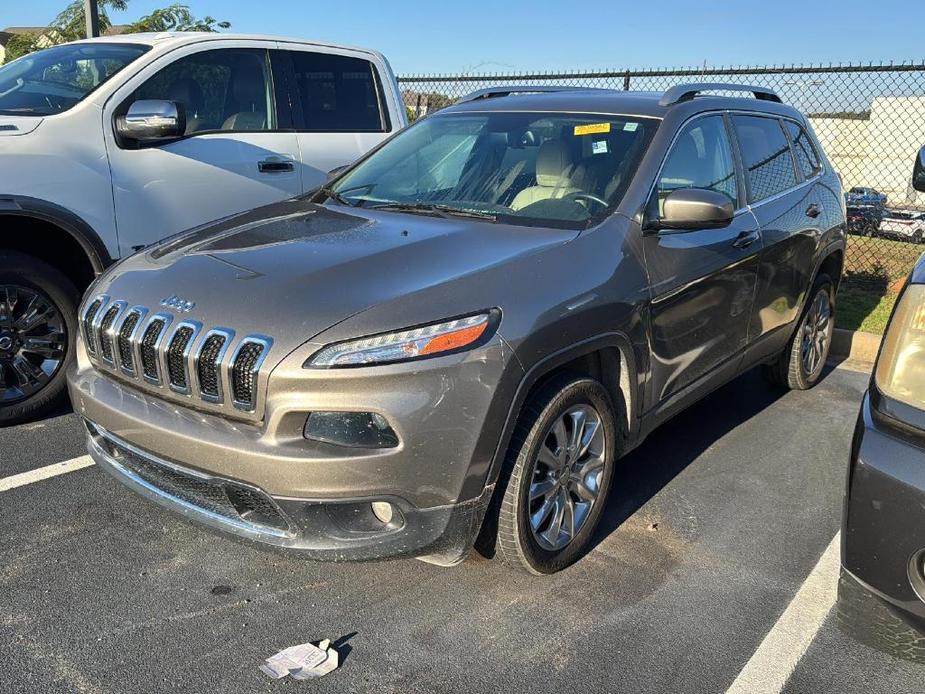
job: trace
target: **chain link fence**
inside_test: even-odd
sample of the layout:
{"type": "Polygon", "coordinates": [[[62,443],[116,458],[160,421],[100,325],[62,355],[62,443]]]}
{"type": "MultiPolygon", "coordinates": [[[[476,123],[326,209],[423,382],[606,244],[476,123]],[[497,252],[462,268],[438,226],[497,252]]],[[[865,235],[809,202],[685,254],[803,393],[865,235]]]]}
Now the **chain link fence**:
{"type": "Polygon", "coordinates": [[[771,88],[787,103],[808,115],[833,167],[841,174],[848,195],[849,237],[845,267],[847,290],[867,293],[867,301],[895,295],[897,288],[925,246],[920,245],[925,237],[925,194],[916,193],[910,184],[914,157],[925,141],[925,62],[890,64],[632,70],[538,74],[402,75],[399,80],[409,117],[414,119],[449,105],[477,89],[503,85],[549,86],[553,85],[661,92],[676,84],[696,82],[745,83],[771,88]]]}

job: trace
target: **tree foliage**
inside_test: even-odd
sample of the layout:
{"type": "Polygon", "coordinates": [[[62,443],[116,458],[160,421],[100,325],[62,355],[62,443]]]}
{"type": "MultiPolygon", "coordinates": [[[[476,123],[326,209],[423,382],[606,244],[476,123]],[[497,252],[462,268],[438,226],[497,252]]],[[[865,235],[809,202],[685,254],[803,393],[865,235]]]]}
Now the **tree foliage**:
{"type": "MultiPolygon", "coordinates": [[[[42,33],[17,34],[10,39],[6,47],[5,61],[8,62],[35,50],[85,38],[86,30],[84,0],[72,0],[55,18],[42,33]]],[[[231,27],[230,23],[207,16],[198,19],[187,4],[174,3],[151,13],[130,24],[125,33],[176,31],[198,31],[213,32],[231,27]]],[[[129,0],[98,0],[100,29],[103,34],[112,26],[109,11],[127,11],[129,0]]]]}

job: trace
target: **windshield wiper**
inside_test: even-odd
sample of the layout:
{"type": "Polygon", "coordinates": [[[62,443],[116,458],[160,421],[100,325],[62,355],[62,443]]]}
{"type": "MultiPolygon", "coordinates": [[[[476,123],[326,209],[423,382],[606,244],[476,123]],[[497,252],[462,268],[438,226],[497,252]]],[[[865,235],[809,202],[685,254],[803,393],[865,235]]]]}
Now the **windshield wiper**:
{"type": "Polygon", "coordinates": [[[404,202],[393,202],[391,203],[382,203],[370,206],[370,209],[381,209],[443,217],[454,216],[465,217],[493,222],[497,220],[497,216],[490,213],[455,207],[443,204],[404,202]]]}
{"type": "Polygon", "coordinates": [[[340,193],[328,187],[320,187],[320,192],[340,204],[349,207],[357,206],[340,193]]]}

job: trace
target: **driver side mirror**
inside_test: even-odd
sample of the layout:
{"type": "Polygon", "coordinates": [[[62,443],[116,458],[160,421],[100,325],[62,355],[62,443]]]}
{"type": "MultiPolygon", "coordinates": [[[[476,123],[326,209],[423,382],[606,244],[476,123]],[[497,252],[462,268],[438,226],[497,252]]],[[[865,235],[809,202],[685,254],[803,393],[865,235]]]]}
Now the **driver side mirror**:
{"type": "Polygon", "coordinates": [[[131,104],[126,115],[116,118],[116,129],[120,137],[140,143],[181,137],[185,134],[186,126],[185,108],[180,104],[162,100],[140,100],[131,104]]]}
{"type": "Polygon", "coordinates": [[[925,147],[922,147],[918,153],[914,166],[912,182],[914,189],[921,192],[925,192],[925,147]]]}
{"type": "Polygon", "coordinates": [[[726,195],[713,190],[696,188],[675,189],[664,199],[663,212],[657,223],[659,228],[686,230],[726,227],[731,223],[734,215],[734,205],[732,200],[726,195]]]}

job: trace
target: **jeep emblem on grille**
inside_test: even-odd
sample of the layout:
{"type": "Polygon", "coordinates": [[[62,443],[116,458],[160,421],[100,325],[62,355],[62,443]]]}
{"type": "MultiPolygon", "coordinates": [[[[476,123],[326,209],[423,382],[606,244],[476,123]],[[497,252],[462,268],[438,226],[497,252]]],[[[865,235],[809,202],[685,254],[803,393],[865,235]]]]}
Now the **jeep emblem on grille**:
{"type": "Polygon", "coordinates": [[[164,299],[160,302],[162,306],[173,309],[179,312],[190,312],[195,306],[195,302],[189,301],[181,298],[176,295],[173,295],[164,299]]]}

